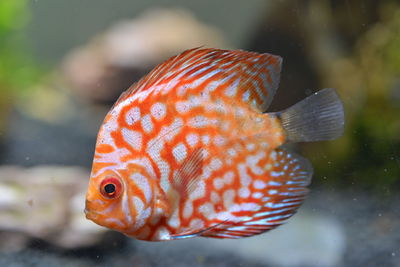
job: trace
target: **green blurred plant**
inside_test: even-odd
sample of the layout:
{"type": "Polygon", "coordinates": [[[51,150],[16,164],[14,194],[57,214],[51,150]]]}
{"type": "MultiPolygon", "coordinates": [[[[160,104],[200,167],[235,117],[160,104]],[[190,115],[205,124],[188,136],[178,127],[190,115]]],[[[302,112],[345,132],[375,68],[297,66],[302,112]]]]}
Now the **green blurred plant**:
{"type": "Polygon", "coordinates": [[[342,138],[333,142],[311,146],[308,152],[315,165],[317,177],[327,177],[325,183],[335,183],[340,182],[344,185],[352,183],[358,186],[382,190],[381,192],[389,192],[392,187],[400,185],[400,6],[392,3],[388,2],[381,5],[381,9],[379,21],[371,25],[357,40],[350,55],[330,63],[330,71],[326,75],[328,83],[338,88],[345,103],[346,119],[346,132],[342,138]]]}
{"type": "Polygon", "coordinates": [[[1,0],[0,3],[0,87],[0,91],[16,93],[25,91],[40,75],[41,71],[37,64],[36,65],[25,45],[27,40],[23,31],[30,19],[28,0],[1,0]]]}

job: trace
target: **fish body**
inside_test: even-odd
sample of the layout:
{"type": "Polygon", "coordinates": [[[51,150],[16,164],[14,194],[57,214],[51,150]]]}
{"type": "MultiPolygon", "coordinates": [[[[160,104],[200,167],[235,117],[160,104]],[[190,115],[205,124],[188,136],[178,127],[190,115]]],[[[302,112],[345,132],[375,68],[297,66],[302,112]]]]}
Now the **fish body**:
{"type": "Polygon", "coordinates": [[[219,238],[238,238],[260,234],[281,224],[294,214],[306,195],[312,174],[312,167],[307,160],[281,147],[286,142],[328,140],[340,136],[343,130],[343,106],[333,89],[324,89],[282,112],[265,113],[278,87],[282,60],[279,56],[236,50],[203,49],[195,48],[184,52],[159,65],[146,76],[122,94],[107,115],[99,131],[86,201],[86,217],[96,223],[139,239],[152,241],[171,240],[199,236],[219,238]]]}

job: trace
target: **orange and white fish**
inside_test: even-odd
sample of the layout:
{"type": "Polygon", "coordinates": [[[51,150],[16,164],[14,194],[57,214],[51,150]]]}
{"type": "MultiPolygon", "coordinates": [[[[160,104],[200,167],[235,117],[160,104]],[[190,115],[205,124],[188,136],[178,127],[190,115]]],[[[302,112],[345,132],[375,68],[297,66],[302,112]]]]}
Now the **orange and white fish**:
{"type": "Polygon", "coordinates": [[[237,50],[233,51],[195,48],[184,52],[159,65],[146,76],[123,93],[107,115],[99,131],[86,201],[86,217],[98,224],[121,232],[137,239],[153,241],[171,240],[198,236],[220,238],[238,238],[256,235],[277,227],[291,217],[302,203],[308,190],[312,174],[312,167],[307,160],[281,147],[284,143],[335,139],[342,134],[344,125],[343,106],[334,89],[323,89],[282,112],[264,113],[271,102],[279,84],[282,59],[278,56],[237,50]]]}

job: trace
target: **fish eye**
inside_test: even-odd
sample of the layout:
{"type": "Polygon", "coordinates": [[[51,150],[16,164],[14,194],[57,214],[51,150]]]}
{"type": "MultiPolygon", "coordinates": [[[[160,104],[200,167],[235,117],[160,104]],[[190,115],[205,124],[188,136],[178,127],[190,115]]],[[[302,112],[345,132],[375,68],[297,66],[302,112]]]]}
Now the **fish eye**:
{"type": "Polygon", "coordinates": [[[104,186],[104,190],[107,194],[111,194],[115,193],[116,188],[115,185],[110,183],[111,184],[107,184],[104,186]]]}
{"type": "Polygon", "coordinates": [[[122,184],[119,178],[115,177],[107,177],[101,182],[100,187],[100,191],[103,196],[110,199],[117,198],[121,194],[122,188],[122,184]]]}

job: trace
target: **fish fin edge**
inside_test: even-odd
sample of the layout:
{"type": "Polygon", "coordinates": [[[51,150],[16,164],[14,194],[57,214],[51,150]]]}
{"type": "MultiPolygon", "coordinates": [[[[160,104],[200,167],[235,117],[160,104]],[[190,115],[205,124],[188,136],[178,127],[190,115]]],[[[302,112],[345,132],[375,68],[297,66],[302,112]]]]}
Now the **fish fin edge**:
{"type": "Polygon", "coordinates": [[[270,171],[271,182],[264,190],[264,196],[260,198],[261,206],[258,210],[245,212],[240,211],[240,216],[247,218],[247,220],[239,221],[228,220],[219,226],[200,234],[201,236],[206,237],[225,239],[227,238],[231,239],[248,237],[260,234],[273,229],[286,222],[290,217],[294,215],[299,207],[303,202],[309,190],[307,187],[310,184],[313,171],[312,167],[309,161],[293,152],[288,152],[286,149],[278,148],[271,153],[275,153],[276,158],[275,162],[282,163],[274,166],[270,171]]]}
{"type": "Polygon", "coordinates": [[[283,111],[275,113],[281,121],[284,129],[287,135],[287,141],[292,142],[305,142],[331,140],[339,137],[343,134],[344,128],[344,111],[342,102],[334,89],[330,88],[326,88],[321,90],[283,111]]]}

